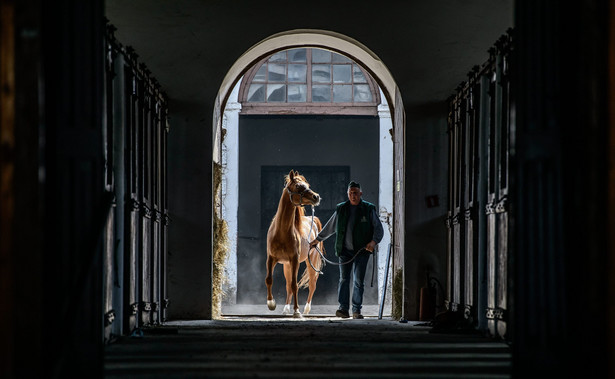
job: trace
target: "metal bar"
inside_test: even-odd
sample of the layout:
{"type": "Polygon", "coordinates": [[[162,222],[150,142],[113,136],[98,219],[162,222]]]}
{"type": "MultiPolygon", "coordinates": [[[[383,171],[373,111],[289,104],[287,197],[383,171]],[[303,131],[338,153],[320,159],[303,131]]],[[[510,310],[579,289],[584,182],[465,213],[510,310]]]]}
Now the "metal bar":
{"type": "Polygon", "coordinates": [[[385,269],[385,273],[383,282],[383,286],[381,299],[379,309],[378,320],[382,319],[383,310],[386,291],[388,278],[390,261],[391,255],[391,251],[392,243],[389,243],[388,249],[387,258],[385,269]]]}

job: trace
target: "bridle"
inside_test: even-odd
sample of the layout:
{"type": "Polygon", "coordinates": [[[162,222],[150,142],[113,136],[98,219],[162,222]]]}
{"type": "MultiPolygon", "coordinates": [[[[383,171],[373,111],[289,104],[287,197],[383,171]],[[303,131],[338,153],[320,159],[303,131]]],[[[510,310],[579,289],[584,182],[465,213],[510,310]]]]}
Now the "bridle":
{"type": "Polygon", "coordinates": [[[306,192],[311,191],[309,187],[307,187],[301,191],[291,191],[289,187],[286,187],[286,191],[288,192],[290,201],[294,206],[303,206],[302,201],[303,198],[306,192]],[[296,204],[293,200],[293,195],[299,195],[299,202],[297,203],[296,204]]]}

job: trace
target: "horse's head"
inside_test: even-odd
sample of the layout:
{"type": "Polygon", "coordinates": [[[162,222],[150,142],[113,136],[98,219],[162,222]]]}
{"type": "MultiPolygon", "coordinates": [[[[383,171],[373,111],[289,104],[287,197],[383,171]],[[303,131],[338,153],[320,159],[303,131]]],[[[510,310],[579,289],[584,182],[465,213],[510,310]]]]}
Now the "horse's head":
{"type": "Polygon", "coordinates": [[[319,194],[310,189],[310,187],[304,176],[293,170],[292,169],[285,178],[285,188],[289,195],[291,203],[296,206],[311,205],[318,206],[320,202],[320,198],[319,194]]]}

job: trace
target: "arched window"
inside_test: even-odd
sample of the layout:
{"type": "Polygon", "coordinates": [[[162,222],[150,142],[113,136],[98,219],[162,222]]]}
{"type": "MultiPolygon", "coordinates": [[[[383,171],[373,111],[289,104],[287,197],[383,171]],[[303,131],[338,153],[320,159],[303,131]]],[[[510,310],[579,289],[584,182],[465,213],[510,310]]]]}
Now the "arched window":
{"type": "Polygon", "coordinates": [[[313,48],[295,48],[277,52],[259,62],[245,74],[240,90],[239,99],[242,104],[242,114],[259,114],[268,113],[291,114],[338,114],[361,115],[377,115],[377,106],[380,102],[378,86],[368,73],[352,60],[342,55],[328,50],[313,48]]]}

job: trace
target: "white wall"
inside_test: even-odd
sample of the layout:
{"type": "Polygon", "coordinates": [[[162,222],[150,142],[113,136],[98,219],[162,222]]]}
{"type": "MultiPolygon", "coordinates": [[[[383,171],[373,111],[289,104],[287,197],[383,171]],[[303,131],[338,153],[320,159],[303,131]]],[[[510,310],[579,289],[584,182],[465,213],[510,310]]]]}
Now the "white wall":
{"type": "Polygon", "coordinates": [[[392,222],[393,204],[393,171],[394,167],[393,158],[393,143],[391,133],[388,131],[392,129],[392,121],[390,111],[384,95],[381,91],[382,102],[378,107],[378,112],[380,123],[380,144],[379,149],[380,153],[379,182],[379,206],[380,215],[385,231],[384,236],[378,247],[378,288],[379,292],[378,299],[380,305],[382,302],[382,297],[383,287],[386,279],[385,307],[382,314],[390,312],[391,301],[391,292],[392,262],[389,262],[389,270],[388,275],[385,279],[387,261],[388,247],[391,241],[392,230],[393,226],[392,222]]]}
{"type": "Polygon", "coordinates": [[[228,280],[224,285],[222,289],[226,295],[223,300],[224,303],[231,304],[236,304],[237,274],[237,209],[239,201],[238,196],[238,187],[239,181],[238,174],[239,170],[238,163],[238,135],[239,113],[241,109],[241,105],[238,101],[238,93],[241,79],[236,85],[230,95],[224,111],[222,128],[227,131],[222,144],[222,160],[223,168],[222,191],[222,218],[227,221],[230,251],[227,257],[224,274],[228,280]]]}

